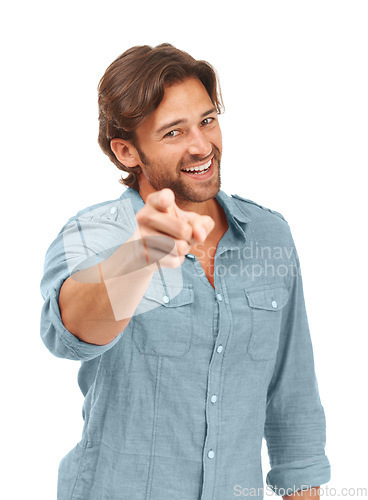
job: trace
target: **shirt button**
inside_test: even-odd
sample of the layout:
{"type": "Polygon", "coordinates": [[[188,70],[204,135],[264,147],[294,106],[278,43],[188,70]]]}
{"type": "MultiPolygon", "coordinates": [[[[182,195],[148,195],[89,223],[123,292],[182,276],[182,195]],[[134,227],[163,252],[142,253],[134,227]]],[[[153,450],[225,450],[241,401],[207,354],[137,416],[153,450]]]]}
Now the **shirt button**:
{"type": "Polygon", "coordinates": [[[116,213],[117,208],[116,207],[112,207],[110,210],[110,214],[113,215],[116,213]]]}
{"type": "Polygon", "coordinates": [[[272,303],[271,302],[273,308],[277,308],[277,304],[278,306],[277,301],[273,300],[272,303]]]}
{"type": "Polygon", "coordinates": [[[214,459],[215,454],[213,450],[210,450],[208,453],[208,458],[212,459],[213,457],[214,459]]]}
{"type": "Polygon", "coordinates": [[[193,254],[189,253],[185,255],[187,256],[185,257],[191,258],[189,259],[194,259],[195,257],[193,254]]]}
{"type": "Polygon", "coordinates": [[[217,349],[217,352],[220,353],[222,352],[223,348],[222,344],[221,346],[220,344],[217,349]]]}
{"type": "Polygon", "coordinates": [[[214,395],[211,397],[211,402],[214,403],[217,401],[217,397],[218,396],[214,395]]]}
{"type": "Polygon", "coordinates": [[[216,296],[218,301],[222,301],[222,295],[219,293],[218,292],[217,296],[216,296]]]}
{"type": "Polygon", "coordinates": [[[164,295],[163,298],[164,303],[169,303],[170,300],[168,296],[166,295],[164,295]]]}

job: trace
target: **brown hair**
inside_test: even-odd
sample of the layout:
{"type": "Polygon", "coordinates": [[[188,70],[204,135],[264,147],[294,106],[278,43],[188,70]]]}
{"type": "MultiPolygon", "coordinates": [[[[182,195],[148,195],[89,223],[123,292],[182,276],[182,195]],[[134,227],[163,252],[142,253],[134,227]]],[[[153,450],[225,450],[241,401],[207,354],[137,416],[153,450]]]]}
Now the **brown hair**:
{"type": "Polygon", "coordinates": [[[203,83],[218,113],[222,113],[224,109],[219,83],[215,70],[208,62],[201,60],[196,60],[187,53],[176,48],[167,42],[153,48],[147,45],[132,47],[119,56],[106,70],[98,85],[99,129],[98,142],[102,150],[119,169],[129,173],[127,177],[118,181],[138,191],[138,176],[141,170],[139,166],[131,168],[125,166],[117,159],[110,146],[111,139],[118,138],[131,141],[134,146],[138,147],[135,131],[137,127],[157,109],[164,96],[165,86],[182,81],[190,77],[196,77],[203,83]]]}

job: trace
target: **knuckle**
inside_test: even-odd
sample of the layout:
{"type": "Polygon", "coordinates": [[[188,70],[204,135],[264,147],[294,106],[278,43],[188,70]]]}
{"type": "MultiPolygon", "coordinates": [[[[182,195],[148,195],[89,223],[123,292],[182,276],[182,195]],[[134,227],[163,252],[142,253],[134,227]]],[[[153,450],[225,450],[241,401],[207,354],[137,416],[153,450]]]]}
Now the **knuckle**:
{"type": "Polygon", "coordinates": [[[148,212],[143,209],[137,213],[136,216],[137,223],[140,225],[145,225],[147,224],[149,220],[149,216],[148,212]]]}
{"type": "Polygon", "coordinates": [[[152,229],[155,227],[156,219],[156,212],[154,211],[147,211],[144,216],[144,225],[152,229]]]}
{"type": "Polygon", "coordinates": [[[186,241],[182,240],[177,240],[176,242],[176,246],[178,254],[181,255],[186,254],[187,252],[188,245],[186,241]]]}
{"type": "Polygon", "coordinates": [[[187,222],[179,220],[177,228],[178,230],[178,235],[179,239],[184,240],[189,240],[191,236],[192,231],[190,226],[187,222]]]}
{"type": "Polygon", "coordinates": [[[154,192],[150,193],[149,193],[146,198],[146,204],[147,202],[150,203],[154,200],[155,196],[156,193],[154,192]]]}
{"type": "Polygon", "coordinates": [[[210,216],[206,215],[201,217],[203,217],[203,222],[207,225],[212,225],[213,221],[213,220],[210,216]]]}

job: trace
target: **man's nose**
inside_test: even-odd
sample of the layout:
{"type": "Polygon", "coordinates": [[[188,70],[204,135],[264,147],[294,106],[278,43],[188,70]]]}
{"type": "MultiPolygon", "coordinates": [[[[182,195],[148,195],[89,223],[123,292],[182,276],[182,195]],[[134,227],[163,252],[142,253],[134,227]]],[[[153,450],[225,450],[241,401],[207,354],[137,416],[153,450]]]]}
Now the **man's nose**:
{"type": "Polygon", "coordinates": [[[197,128],[193,128],[191,131],[189,141],[188,151],[192,156],[199,155],[204,158],[212,153],[212,148],[211,144],[208,140],[205,135],[201,130],[197,128]]]}

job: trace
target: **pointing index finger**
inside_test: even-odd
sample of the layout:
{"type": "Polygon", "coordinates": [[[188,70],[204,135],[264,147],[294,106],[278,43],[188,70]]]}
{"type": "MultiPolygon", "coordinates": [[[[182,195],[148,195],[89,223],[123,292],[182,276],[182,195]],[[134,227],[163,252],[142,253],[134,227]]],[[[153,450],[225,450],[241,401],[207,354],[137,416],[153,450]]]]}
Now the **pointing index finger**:
{"type": "Polygon", "coordinates": [[[162,212],[169,212],[169,210],[175,203],[175,196],[172,190],[168,188],[163,189],[149,194],[147,198],[146,203],[150,205],[153,208],[162,212]]]}

